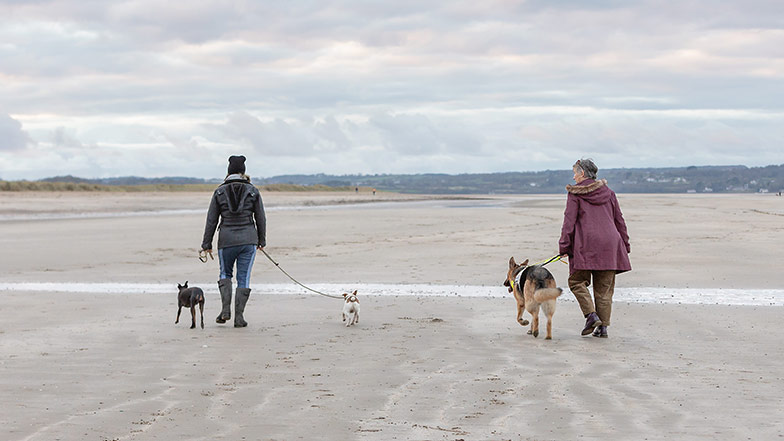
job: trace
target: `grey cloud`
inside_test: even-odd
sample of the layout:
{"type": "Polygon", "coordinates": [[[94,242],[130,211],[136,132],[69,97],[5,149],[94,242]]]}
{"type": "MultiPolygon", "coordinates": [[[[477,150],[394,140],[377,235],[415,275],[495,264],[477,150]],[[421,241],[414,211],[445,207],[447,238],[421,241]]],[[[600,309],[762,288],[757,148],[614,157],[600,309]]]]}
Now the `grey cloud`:
{"type": "Polygon", "coordinates": [[[389,150],[401,155],[415,155],[445,153],[479,153],[482,147],[480,140],[472,131],[466,129],[465,125],[460,128],[459,123],[441,122],[436,123],[425,115],[419,114],[401,114],[395,115],[383,114],[377,115],[370,119],[369,125],[378,131],[381,141],[389,150]]]}
{"type": "MultiPolygon", "coordinates": [[[[13,115],[27,115],[38,125],[32,136],[76,152],[97,145],[133,145],[132,151],[172,144],[178,154],[193,149],[200,157],[235,146],[278,158],[294,167],[330,166],[325,161],[334,159],[360,167],[446,167],[444,158],[462,158],[445,171],[459,172],[520,151],[535,159],[528,168],[552,167],[552,160],[599,151],[623,161],[677,161],[678,154],[709,157],[734,158],[735,144],[742,139],[755,158],[775,158],[770,146],[781,145],[784,43],[780,30],[783,2],[692,1],[666,4],[653,1],[516,1],[366,2],[349,1],[161,3],[150,0],[121,2],[55,0],[36,2],[0,2],[0,26],[0,75],[3,79],[0,101],[13,115]],[[135,128],[136,120],[174,118],[171,129],[135,128]],[[750,113],[734,122],[710,113],[717,108],[750,113]],[[673,114],[688,109],[706,113],[698,118],[673,114]],[[87,118],[86,128],[70,121],[87,118]]],[[[18,122],[0,115],[1,149],[22,148],[30,141],[18,122]]]]}
{"type": "MultiPolygon", "coordinates": [[[[573,88],[582,92],[568,97],[572,105],[610,106],[604,97],[673,95],[680,106],[700,107],[703,98],[711,98],[711,107],[750,107],[781,108],[773,93],[765,93],[743,73],[727,77],[719,72],[684,73],[675,66],[651,66],[648,61],[664,53],[677,52],[715,24],[693,18],[705,16],[702,3],[673,4],[665,8],[651,2],[530,2],[477,7],[468,2],[419,3],[415,2],[361,3],[344,1],[327,4],[290,2],[247,4],[232,9],[219,2],[199,2],[195,5],[155,3],[156,15],[148,14],[151,2],[91,3],[89,8],[62,0],[15,9],[15,16],[31,20],[69,17],[62,30],[43,33],[34,28],[16,40],[16,49],[3,48],[4,72],[53,78],[51,88],[32,103],[25,95],[11,96],[5,101],[32,111],[44,101],[51,110],[76,104],[85,110],[133,112],[198,106],[206,102],[224,109],[249,108],[270,104],[285,109],[330,107],[343,103],[350,105],[405,106],[414,103],[437,103],[457,99],[474,104],[488,96],[573,88]],[[310,74],[298,72],[332,43],[351,41],[390,52],[388,64],[369,67],[367,73],[340,69],[310,74]],[[240,39],[244,45],[216,49],[209,57],[189,59],[181,54],[181,43],[227,42],[240,39]],[[495,60],[504,57],[535,56],[530,64],[506,65],[495,60]],[[723,89],[733,93],[716,93],[717,81],[723,89]],[[274,63],[279,60],[289,60],[282,69],[274,63]],[[80,39],[79,30],[94,37],[80,39]]],[[[712,14],[723,17],[745,16],[750,22],[762,19],[753,9],[722,1],[712,14]]],[[[743,49],[758,52],[761,60],[779,52],[781,46],[762,43],[743,49]]],[[[558,103],[559,99],[540,97],[536,103],[558,103]]],[[[2,37],[8,42],[12,32],[10,26],[2,37]]]]}
{"type": "Polygon", "coordinates": [[[58,147],[79,148],[83,148],[84,146],[76,137],[68,132],[65,127],[57,127],[52,133],[51,137],[51,141],[54,146],[58,147]]]}
{"type": "Polygon", "coordinates": [[[404,154],[418,154],[445,151],[446,147],[438,135],[438,131],[424,115],[379,115],[371,119],[370,123],[379,130],[382,141],[389,149],[404,154]]]}
{"type": "Polygon", "coordinates": [[[0,114],[0,151],[18,151],[26,148],[32,141],[28,134],[22,129],[22,124],[18,121],[14,119],[7,114],[0,114]]]}
{"type": "Polygon", "coordinates": [[[313,153],[313,139],[308,130],[298,130],[303,124],[291,124],[279,118],[266,122],[244,111],[240,111],[229,115],[228,120],[224,126],[220,128],[227,136],[253,148],[256,152],[269,155],[292,156],[298,156],[313,153]]]}
{"type": "Polygon", "coordinates": [[[330,115],[324,118],[323,122],[316,123],[314,126],[314,134],[323,141],[323,144],[329,148],[336,149],[351,148],[352,142],[342,128],[339,123],[334,117],[330,115]]]}
{"type": "Polygon", "coordinates": [[[288,118],[263,119],[241,110],[229,115],[225,124],[204,126],[212,132],[211,139],[218,139],[222,136],[253,148],[255,152],[273,156],[319,156],[350,152],[357,149],[382,148],[389,154],[394,156],[444,154],[480,154],[483,149],[482,141],[471,128],[467,128],[459,121],[452,118],[433,120],[422,114],[398,114],[378,113],[366,121],[337,120],[332,114],[319,118],[292,119],[288,118]]]}

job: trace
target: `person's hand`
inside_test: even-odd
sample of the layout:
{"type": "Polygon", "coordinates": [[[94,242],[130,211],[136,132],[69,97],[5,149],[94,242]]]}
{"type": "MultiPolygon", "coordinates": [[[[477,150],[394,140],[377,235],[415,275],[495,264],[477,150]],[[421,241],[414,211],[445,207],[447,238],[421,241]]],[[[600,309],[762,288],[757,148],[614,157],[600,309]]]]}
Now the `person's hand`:
{"type": "Polygon", "coordinates": [[[258,247],[257,245],[257,249],[260,251],[264,251],[264,246],[259,245],[258,247]]]}
{"type": "Polygon", "coordinates": [[[198,254],[199,260],[206,264],[207,260],[208,255],[211,260],[215,260],[214,259],[212,252],[211,248],[209,249],[204,249],[200,250],[198,254]]]}

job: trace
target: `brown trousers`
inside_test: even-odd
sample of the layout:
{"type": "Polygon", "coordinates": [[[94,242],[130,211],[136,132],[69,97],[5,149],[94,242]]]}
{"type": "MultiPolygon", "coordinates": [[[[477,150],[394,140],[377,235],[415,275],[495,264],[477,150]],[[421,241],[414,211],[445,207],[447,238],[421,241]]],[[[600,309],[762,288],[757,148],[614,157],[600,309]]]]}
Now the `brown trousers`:
{"type": "Polygon", "coordinates": [[[612,307],[612,299],[614,291],[616,271],[612,270],[603,271],[591,270],[578,270],[574,274],[570,275],[568,281],[569,287],[579,304],[584,316],[586,316],[595,311],[604,326],[609,326],[612,307]],[[588,288],[591,284],[593,278],[595,305],[588,288]]]}

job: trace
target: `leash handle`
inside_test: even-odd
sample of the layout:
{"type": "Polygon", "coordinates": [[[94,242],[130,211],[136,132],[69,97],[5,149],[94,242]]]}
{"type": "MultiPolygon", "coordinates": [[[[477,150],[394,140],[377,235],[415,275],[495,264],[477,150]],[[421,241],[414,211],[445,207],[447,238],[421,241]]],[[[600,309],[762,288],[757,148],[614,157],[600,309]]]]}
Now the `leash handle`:
{"type": "Polygon", "coordinates": [[[340,297],[323,293],[308,287],[295,279],[282,268],[279,263],[274,260],[263,248],[261,251],[274,265],[290,279],[295,283],[300,286],[310,291],[320,295],[332,298],[343,300],[343,297],[340,297]]]}
{"type": "Polygon", "coordinates": [[[199,260],[203,263],[207,263],[207,258],[208,254],[211,260],[214,260],[213,253],[212,255],[212,250],[203,250],[203,249],[199,251],[198,256],[199,260]]]}

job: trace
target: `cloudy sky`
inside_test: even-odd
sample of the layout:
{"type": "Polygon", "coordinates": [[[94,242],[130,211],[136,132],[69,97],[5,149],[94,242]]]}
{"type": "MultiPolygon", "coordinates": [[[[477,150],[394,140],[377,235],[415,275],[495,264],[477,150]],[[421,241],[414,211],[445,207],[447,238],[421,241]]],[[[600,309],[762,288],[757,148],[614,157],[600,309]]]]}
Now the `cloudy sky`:
{"type": "Polygon", "coordinates": [[[261,177],[293,173],[451,173],[567,169],[579,157],[593,157],[601,168],[740,164],[752,166],[784,163],[784,1],[706,0],[656,1],[613,0],[277,1],[39,0],[0,0],[0,179],[29,179],[68,174],[86,177],[139,176],[223,177],[228,154],[246,154],[249,174],[261,177]]]}

